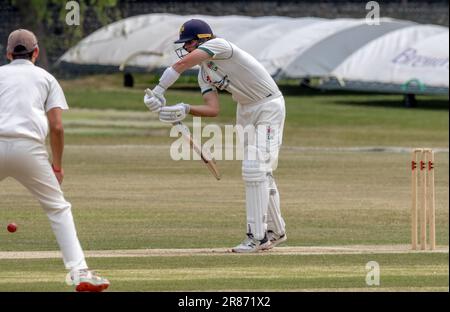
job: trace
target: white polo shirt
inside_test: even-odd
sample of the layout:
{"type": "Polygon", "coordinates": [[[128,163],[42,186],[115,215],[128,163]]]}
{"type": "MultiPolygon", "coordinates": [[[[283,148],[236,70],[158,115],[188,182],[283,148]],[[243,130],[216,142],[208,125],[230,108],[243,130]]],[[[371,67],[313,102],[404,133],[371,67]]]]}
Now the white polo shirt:
{"type": "Polygon", "coordinates": [[[64,109],[69,109],[62,89],[58,82],[51,74],[27,60],[19,59],[12,61],[9,65],[0,66],[0,137],[25,138],[33,139],[38,141],[44,143],[48,133],[48,122],[46,114],[50,109],[57,107],[64,109]]]}
{"type": "Polygon", "coordinates": [[[202,62],[198,77],[198,81],[202,94],[215,89],[225,90],[231,93],[234,100],[240,104],[247,104],[254,103],[269,97],[282,95],[276,83],[264,67],[251,55],[230,42],[222,38],[214,38],[200,45],[198,49],[205,50],[213,59],[202,62]]]}

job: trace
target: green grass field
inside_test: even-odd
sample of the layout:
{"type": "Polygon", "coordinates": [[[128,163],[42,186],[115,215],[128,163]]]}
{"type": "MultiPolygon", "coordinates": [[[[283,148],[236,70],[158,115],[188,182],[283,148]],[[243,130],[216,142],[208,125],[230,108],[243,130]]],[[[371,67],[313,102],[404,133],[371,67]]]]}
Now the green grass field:
{"type": "MultiPolygon", "coordinates": [[[[437,244],[442,252],[373,252],[353,254],[327,253],[310,254],[299,252],[284,254],[275,250],[255,255],[215,254],[156,255],[144,257],[87,257],[88,264],[111,280],[110,291],[432,291],[448,291],[449,167],[448,97],[419,97],[419,108],[403,109],[400,96],[388,95],[311,93],[303,95],[286,92],[287,115],[283,146],[276,175],[288,234],[287,247],[380,246],[385,245],[404,246],[410,243],[410,155],[407,148],[427,146],[436,149],[436,220],[437,244]],[[378,261],[381,273],[379,286],[367,286],[365,265],[369,261],[378,261]]],[[[86,251],[105,250],[229,248],[241,241],[245,233],[245,201],[239,161],[218,161],[223,179],[217,182],[200,161],[171,161],[168,148],[175,139],[169,137],[169,128],[148,111],[142,102],[145,80],[138,81],[135,89],[120,88],[120,76],[101,76],[62,82],[71,110],[63,114],[66,134],[64,194],[71,203],[81,243],[86,251]]],[[[32,196],[16,181],[8,179],[1,182],[0,237],[0,291],[73,291],[63,283],[65,272],[61,259],[6,258],[14,251],[33,252],[58,250],[46,216],[32,196]],[[16,222],[20,228],[13,235],[4,229],[9,222],[16,222]]],[[[205,118],[202,122],[223,125],[234,123],[235,106],[228,95],[222,94],[221,116],[217,119],[205,118]]],[[[200,92],[186,88],[168,91],[168,102],[201,103],[200,92]]]]}
{"type": "MultiPolygon", "coordinates": [[[[191,256],[138,258],[116,258],[88,259],[92,265],[102,268],[101,272],[108,276],[112,282],[111,291],[204,291],[208,290],[221,291],[394,291],[448,291],[448,285],[448,254],[374,255],[355,255],[309,256],[295,255],[281,256],[265,254],[261,255],[191,256]],[[365,264],[369,261],[377,261],[381,268],[380,286],[367,286],[365,282],[366,273],[365,264]]],[[[55,259],[19,261],[3,260],[2,265],[10,268],[2,274],[0,291],[71,291],[70,287],[64,285],[60,261],[55,259]]]]}

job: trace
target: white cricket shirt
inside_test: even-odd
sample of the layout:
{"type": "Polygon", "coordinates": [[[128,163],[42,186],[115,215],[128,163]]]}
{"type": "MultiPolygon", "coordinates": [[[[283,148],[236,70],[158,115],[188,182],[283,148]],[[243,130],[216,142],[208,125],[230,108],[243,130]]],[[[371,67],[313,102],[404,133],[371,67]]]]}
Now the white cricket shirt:
{"type": "Polygon", "coordinates": [[[216,38],[208,41],[199,46],[198,49],[205,51],[212,56],[212,60],[205,61],[200,64],[200,69],[198,77],[199,86],[203,94],[214,89],[225,90],[231,93],[234,100],[240,104],[247,104],[256,102],[271,96],[276,96],[281,94],[277,85],[265,68],[251,55],[230,42],[222,38],[216,38]]]}
{"type": "Polygon", "coordinates": [[[9,65],[0,66],[0,137],[25,138],[30,138],[45,143],[45,139],[48,133],[48,122],[46,114],[50,109],[57,107],[64,109],[69,109],[62,89],[57,81],[51,74],[27,60],[19,59],[12,61],[9,65]]]}

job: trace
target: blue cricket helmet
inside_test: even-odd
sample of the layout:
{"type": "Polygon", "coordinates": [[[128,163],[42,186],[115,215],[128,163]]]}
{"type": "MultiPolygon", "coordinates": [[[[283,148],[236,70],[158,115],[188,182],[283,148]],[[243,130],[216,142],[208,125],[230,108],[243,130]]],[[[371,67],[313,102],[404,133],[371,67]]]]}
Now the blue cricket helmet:
{"type": "Polygon", "coordinates": [[[213,37],[213,33],[210,26],[202,20],[196,19],[191,19],[183,24],[180,29],[179,35],[179,39],[173,43],[184,43],[191,40],[196,39],[208,39],[213,37]]]}

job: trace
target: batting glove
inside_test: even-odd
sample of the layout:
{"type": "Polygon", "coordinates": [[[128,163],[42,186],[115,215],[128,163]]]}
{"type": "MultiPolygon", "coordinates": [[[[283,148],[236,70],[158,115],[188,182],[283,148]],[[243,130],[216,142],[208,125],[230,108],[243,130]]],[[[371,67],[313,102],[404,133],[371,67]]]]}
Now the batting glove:
{"type": "Polygon", "coordinates": [[[161,108],[162,107],[166,104],[166,100],[163,94],[165,90],[159,86],[157,86],[150,92],[149,93],[146,89],[146,93],[144,97],[144,103],[148,108],[150,111],[155,112],[159,112],[161,108]]]}
{"type": "Polygon", "coordinates": [[[159,113],[159,117],[160,121],[169,123],[173,123],[178,122],[183,120],[189,112],[190,110],[190,105],[188,104],[183,103],[179,103],[177,104],[172,106],[168,106],[162,107],[159,113]]]}

